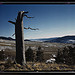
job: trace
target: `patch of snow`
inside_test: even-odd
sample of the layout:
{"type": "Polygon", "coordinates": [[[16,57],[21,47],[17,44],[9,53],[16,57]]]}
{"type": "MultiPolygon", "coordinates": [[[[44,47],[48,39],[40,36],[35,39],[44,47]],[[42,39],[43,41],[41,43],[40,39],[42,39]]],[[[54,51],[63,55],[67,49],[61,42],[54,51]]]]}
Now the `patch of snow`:
{"type": "Polygon", "coordinates": [[[75,43],[75,40],[69,40],[66,42],[71,43],[75,43]]]}

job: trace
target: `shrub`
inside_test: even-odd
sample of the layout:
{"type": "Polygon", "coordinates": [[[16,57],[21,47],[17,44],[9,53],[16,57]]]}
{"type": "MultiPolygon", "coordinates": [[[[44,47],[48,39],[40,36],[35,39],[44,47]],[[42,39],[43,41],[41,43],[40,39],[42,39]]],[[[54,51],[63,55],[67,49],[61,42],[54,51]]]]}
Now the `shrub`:
{"type": "Polygon", "coordinates": [[[42,51],[40,46],[39,46],[37,51],[36,52],[36,61],[42,62],[44,60],[43,57],[43,51],[42,51]]]}
{"type": "Polygon", "coordinates": [[[58,50],[56,61],[57,63],[61,63],[59,62],[64,63],[70,65],[74,65],[75,63],[75,47],[73,48],[70,46],[66,47],[64,47],[63,51],[60,52],[60,50],[58,50]]]}
{"type": "Polygon", "coordinates": [[[10,58],[6,61],[5,66],[5,68],[8,68],[12,66],[13,64],[11,59],[10,58]]]}
{"type": "Polygon", "coordinates": [[[0,60],[4,60],[4,51],[2,49],[0,52],[0,60]]]}
{"type": "Polygon", "coordinates": [[[30,46],[29,47],[25,53],[26,53],[26,60],[29,61],[34,61],[34,55],[33,51],[30,46]]]}

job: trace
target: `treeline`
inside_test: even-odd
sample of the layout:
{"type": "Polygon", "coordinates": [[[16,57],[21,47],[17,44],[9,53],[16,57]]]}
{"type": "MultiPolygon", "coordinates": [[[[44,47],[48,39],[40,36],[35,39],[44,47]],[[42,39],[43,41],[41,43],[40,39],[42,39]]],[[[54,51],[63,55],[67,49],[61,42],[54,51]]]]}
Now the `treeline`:
{"type": "Polygon", "coordinates": [[[70,65],[75,65],[75,47],[67,46],[69,47],[63,47],[65,48],[61,51],[59,48],[58,51],[56,59],[56,63],[64,63],[70,65]]]}
{"type": "MultiPolygon", "coordinates": [[[[33,63],[33,61],[37,62],[41,62],[44,61],[43,58],[44,55],[42,50],[40,46],[39,46],[37,50],[33,50],[29,45],[29,47],[26,51],[25,53],[26,61],[32,61],[33,63]]],[[[16,52],[15,54],[9,50],[1,50],[0,53],[0,60],[3,61],[8,59],[6,58],[10,58],[12,60],[16,59],[15,58],[15,56],[16,52]],[[14,54],[14,55],[13,56],[13,54],[14,54]]]]}
{"type": "MultiPolygon", "coordinates": [[[[75,47],[69,46],[65,47],[64,46],[63,50],[58,49],[58,50],[55,60],[56,58],[56,63],[61,64],[62,63],[70,65],[74,65],[75,63],[75,47]]],[[[31,49],[31,48],[30,46],[26,52],[26,60],[29,61],[43,62],[45,59],[42,57],[44,57],[43,50],[42,51],[40,46],[39,46],[37,51],[33,52],[35,51],[31,49]]]]}
{"type": "MultiPolygon", "coordinates": [[[[63,50],[58,49],[58,51],[55,59],[56,59],[56,63],[61,64],[61,63],[68,64],[68,65],[74,65],[75,64],[75,47],[68,46],[63,48],[63,50]]],[[[25,55],[26,56],[26,61],[32,61],[32,62],[45,62],[45,59],[44,59],[44,53],[43,50],[41,48],[40,45],[37,50],[33,50],[30,46],[28,49],[26,50],[25,55]]],[[[5,60],[6,59],[6,57],[12,58],[12,60],[16,57],[12,58],[13,57],[12,55],[10,56],[10,55],[5,55],[5,52],[3,50],[0,51],[0,60],[5,60]],[[12,56],[12,57],[11,56],[12,56]]]]}
{"type": "Polygon", "coordinates": [[[31,61],[34,62],[32,61],[39,62],[43,62],[44,61],[43,56],[44,55],[42,49],[41,51],[41,47],[39,45],[38,50],[35,51],[31,49],[31,47],[28,48],[25,53],[26,55],[26,59],[27,61],[31,61]]]}

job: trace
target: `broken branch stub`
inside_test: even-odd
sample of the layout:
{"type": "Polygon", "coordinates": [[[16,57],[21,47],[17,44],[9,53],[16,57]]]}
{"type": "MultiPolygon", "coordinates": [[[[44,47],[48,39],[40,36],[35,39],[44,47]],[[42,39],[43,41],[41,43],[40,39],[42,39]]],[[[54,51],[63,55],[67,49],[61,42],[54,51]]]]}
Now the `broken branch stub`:
{"type": "Polygon", "coordinates": [[[7,21],[13,24],[16,24],[16,22],[11,21],[7,21]]]}

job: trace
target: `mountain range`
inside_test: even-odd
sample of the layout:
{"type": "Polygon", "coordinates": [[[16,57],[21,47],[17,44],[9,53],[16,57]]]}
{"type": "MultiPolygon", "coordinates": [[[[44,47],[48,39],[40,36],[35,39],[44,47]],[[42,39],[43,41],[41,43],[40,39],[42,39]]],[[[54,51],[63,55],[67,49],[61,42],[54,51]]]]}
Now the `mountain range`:
{"type": "Polygon", "coordinates": [[[49,42],[53,43],[51,42],[56,43],[75,43],[75,36],[65,36],[61,37],[49,38],[37,39],[33,39],[36,41],[41,41],[45,42],[49,42]]]}
{"type": "MultiPolygon", "coordinates": [[[[26,39],[23,41],[38,41],[45,42],[58,43],[75,43],[75,36],[62,36],[64,37],[60,37],[48,38],[36,39],[26,39]]],[[[0,39],[7,40],[14,40],[14,41],[16,40],[10,37],[5,37],[1,36],[0,39]]]]}
{"type": "Polygon", "coordinates": [[[46,41],[44,42],[50,42],[63,43],[75,43],[75,36],[65,36],[63,37],[58,37],[58,38],[46,41]]]}

